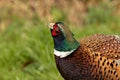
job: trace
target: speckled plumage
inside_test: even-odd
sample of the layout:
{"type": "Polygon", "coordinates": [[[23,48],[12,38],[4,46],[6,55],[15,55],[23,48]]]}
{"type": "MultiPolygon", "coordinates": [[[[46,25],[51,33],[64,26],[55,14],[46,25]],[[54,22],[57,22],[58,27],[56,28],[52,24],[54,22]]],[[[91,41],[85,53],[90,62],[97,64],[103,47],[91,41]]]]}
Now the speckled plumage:
{"type": "Polygon", "coordinates": [[[118,59],[120,59],[120,37],[116,35],[112,35],[98,34],[94,34],[96,35],[89,36],[81,39],[80,42],[80,43],[89,48],[93,48],[91,49],[96,52],[96,51],[102,53],[100,54],[109,58],[118,59]]]}
{"type": "Polygon", "coordinates": [[[120,38],[117,36],[111,35],[99,34],[95,34],[81,39],[80,42],[80,47],[74,52],[70,55],[64,58],[60,58],[56,56],[55,56],[57,68],[58,68],[61,74],[64,78],[66,80],[120,80],[120,47],[120,38]]]}
{"type": "Polygon", "coordinates": [[[116,35],[97,34],[91,35],[83,38],[78,42],[74,37],[69,29],[65,24],[60,22],[58,22],[50,24],[51,33],[53,38],[54,44],[54,48],[56,52],[55,57],[56,65],[59,71],[65,80],[120,80],[120,37],[116,35]],[[66,53],[68,54],[65,54],[66,53]],[[64,57],[61,57],[62,56],[64,57]]]}

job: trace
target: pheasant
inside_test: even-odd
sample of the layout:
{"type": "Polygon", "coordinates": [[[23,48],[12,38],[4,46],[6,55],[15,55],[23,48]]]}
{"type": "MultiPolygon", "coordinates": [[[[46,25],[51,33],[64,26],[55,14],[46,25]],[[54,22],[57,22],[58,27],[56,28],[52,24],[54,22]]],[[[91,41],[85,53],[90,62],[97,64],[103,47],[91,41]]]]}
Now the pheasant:
{"type": "Polygon", "coordinates": [[[74,38],[73,34],[68,27],[68,26],[61,22],[57,22],[55,23],[51,23],[50,22],[49,27],[51,31],[51,34],[53,38],[54,44],[54,52],[56,65],[62,77],[66,80],[120,80],[120,37],[116,35],[102,34],[96,34],[85,37],[78,41],[74,38]]]}

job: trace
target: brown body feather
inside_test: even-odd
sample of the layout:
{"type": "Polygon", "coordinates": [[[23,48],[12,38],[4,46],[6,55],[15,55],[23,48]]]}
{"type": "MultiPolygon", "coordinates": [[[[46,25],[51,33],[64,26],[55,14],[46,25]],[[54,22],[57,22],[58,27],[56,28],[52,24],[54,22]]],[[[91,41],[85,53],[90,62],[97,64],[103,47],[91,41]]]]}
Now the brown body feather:
{"type": "Polygon", "coordinates": [[[65,79],[66,80],[120,80],[120,47],[120,38],[116,36],[110,35],[97,34],[95,35],[89,36],[80,40],[80,47],[74,52],[68,56],[64,58],[60,58],[56,56],[55,56],[57,68],[58,68],[61,74],[65,79]]]}

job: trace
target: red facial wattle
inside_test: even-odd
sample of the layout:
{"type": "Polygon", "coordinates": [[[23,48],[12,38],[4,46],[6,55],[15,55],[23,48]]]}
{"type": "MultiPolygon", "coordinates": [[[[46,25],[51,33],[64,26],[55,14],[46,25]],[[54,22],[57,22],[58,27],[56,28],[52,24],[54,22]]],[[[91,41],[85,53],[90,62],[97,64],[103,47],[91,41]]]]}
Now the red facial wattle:
{"type": "Polygon", "coordinates": [[[57,24],[56,23],[53,27],[52,34],[52,36],[58,36],[60,34],[60,30],[57,24]]]}
{"type": "Polygon", "coordinates": [[[55,30],[52,31],[52,36],[57,36],[57,34],[55,30]]]}

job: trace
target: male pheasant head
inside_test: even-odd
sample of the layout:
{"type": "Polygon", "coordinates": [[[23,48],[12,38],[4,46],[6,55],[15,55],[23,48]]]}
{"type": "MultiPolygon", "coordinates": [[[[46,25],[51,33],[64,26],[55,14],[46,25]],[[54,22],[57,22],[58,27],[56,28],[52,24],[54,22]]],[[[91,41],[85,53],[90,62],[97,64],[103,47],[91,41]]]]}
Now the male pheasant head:
{"type": "Polygon", "coordinates": [[[64,23],[60,22],[55,22],[57,23],[51,23],[50,22],[49,27],[51,31],[51,32],[54,42],[54,53],[57,57],[58,56],[62,58],[68,56],[70,54],[79,47],[79,44],[75,39],[71,31],[70,30],[64,23]]]}

